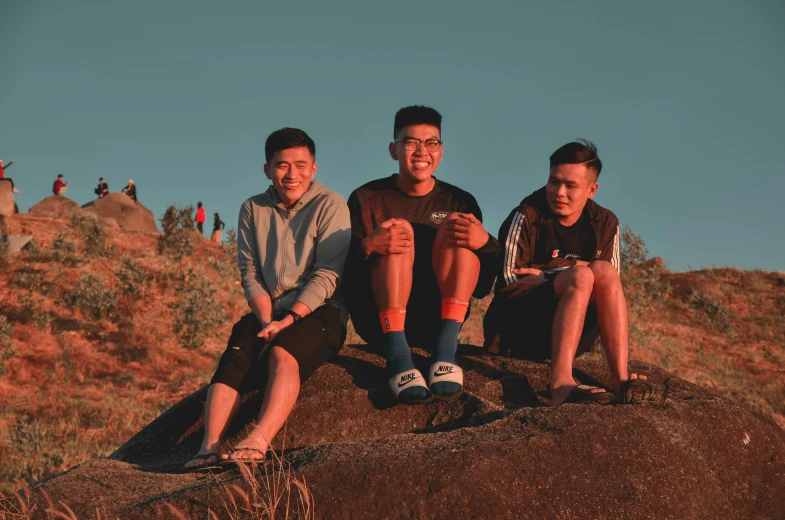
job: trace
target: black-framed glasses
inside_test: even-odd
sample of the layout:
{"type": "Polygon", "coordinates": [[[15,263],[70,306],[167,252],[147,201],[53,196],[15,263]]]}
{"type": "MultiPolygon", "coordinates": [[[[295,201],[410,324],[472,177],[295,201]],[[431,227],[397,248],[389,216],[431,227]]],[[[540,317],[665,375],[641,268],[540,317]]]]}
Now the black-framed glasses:
{"type": "Polygon", "coordinates": [[[395,139],[395,143],[404,143],[406,150],[411,151],[417,150],[422,143],[426,150],[431,153],[437,152],[443,144],[443,141],[434,139],[424,140],[425,141],[415,138],[403,138],[399,139],[395,139]]]}

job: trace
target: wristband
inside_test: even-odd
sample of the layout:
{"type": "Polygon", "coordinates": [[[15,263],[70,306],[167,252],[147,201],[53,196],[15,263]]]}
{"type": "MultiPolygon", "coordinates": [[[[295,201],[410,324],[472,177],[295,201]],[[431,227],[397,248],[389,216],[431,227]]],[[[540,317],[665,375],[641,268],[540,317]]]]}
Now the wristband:
{"type": "Polygon", "coordinates": [[[292,310],[287,310],[285,314],[292,317],[293,319],[293,324],[298,322],[298,321],[302,319],[302,316],[292,310]]]}

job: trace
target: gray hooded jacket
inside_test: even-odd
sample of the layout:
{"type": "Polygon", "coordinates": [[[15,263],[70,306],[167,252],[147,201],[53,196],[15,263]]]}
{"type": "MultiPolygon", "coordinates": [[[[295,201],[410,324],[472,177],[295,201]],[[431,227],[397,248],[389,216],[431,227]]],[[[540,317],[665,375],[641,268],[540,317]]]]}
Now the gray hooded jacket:
{"type": "Polygon", "coordinates": [[[242,283],[247,301],[260,294],[267,294],[272,300],[274,314],[279,315],[299,301],[313,311],[326,302],[338,307],[346,321],[347,313],[337,289],[343,271],[351,240],[351,226],[348,208],[342,197],[315,180],[293,208],[287,209],[281,202],[273,186],[263,193],[250,198],[241,207],[238,223],[238,261],[242,283]]]}

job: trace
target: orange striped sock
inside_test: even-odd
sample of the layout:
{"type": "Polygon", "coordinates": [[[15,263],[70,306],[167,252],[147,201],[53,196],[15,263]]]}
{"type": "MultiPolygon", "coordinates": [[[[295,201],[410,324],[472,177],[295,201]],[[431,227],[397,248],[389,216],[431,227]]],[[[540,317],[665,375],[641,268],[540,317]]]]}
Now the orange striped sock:
{"type": "Polygon", "coordinates": [[[452,320],[463,323],[469,306],[469,302],[453,298],[443,298],[441,302],[441,318],[452,320]]]}

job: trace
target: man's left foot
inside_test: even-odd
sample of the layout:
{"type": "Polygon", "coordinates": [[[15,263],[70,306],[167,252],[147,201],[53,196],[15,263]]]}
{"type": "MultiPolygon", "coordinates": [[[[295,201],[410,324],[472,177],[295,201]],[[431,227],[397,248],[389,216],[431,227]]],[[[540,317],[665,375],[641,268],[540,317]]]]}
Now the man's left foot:
{"type": "Polygon", "coordinates": [[[428,374],[429,388],[434,396],[441,401],[451,401],[459,397],[463,390],[463,372],[460,366],[452,363],[435,361],[430,367],[428,374]]]}
{"type": "Polygon", "coordinates": [[[246,438],[220,457],[224,461],[259,462],[265,459],[268,446],[263,443],[258,443],[250,438],[246,438]]]}
{"type": "Polygon", "coordinates": [[[617,401],[621,404],[638,404],[650,400],[653,393],[653,387],[647,380],[647,376],[631,373],[629,379],[621,382],[617,401]]]}

